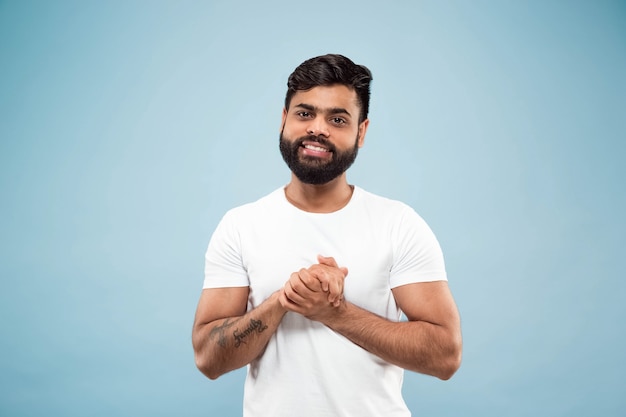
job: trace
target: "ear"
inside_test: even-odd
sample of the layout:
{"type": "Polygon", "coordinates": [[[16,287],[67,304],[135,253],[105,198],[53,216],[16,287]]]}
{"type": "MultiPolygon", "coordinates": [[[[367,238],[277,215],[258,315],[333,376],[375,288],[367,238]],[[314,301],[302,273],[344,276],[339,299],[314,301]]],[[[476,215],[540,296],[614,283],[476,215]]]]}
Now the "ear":
{"type": "Polygon", "coordinates": [[[365,137],[369,124],[369,119],[365,119],[364,121],[359,124],[358,133],[358,147],[360,148],[363,146],[365,137]]]}
{"type": "Polygon", "coordinates": [[[284,129],[286,119],[287,115],[287,109],[285,108],[283,108],[282,114],[281,127],[280,131],[282,132],[284,129]]]}

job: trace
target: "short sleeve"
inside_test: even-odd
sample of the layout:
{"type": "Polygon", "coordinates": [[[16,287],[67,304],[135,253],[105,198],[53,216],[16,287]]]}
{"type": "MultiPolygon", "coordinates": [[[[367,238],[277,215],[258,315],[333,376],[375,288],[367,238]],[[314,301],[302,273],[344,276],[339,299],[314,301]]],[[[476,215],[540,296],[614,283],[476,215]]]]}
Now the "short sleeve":
{"type": "Polygon", "coordinates": [[[393,253],[393,259],[390,277],[390,286],[393,288],[411,283],[447,280],[444,259],[439,243],[431,229],[421,217],[411,208],[407,206],[397,218],[392,231],[393,253]]]}
{"type": "Polygon", "coordinates": [[[237,230],[236,216],[230,210],[222,219],[215,230],[210,240],[205,256],[205,275],[203,287],[205,289],[209,288],[240,287],[249,286],[249,281],[248,276],[242,261],[240,236],[237,230]]]}

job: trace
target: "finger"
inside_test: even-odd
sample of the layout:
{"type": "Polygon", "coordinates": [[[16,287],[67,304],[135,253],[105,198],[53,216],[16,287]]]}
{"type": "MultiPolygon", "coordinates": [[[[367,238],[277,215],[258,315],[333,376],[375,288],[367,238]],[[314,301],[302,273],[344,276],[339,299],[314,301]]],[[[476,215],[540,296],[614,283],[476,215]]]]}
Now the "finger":
{"type": "Polygon", "coordinates": [[[318,255],[317,258],[319,263],[323,265],[326,265],[332,267],[338,267],[338,266],[334,258],[332,257],[325,257],[321,255],[318,255]]]}
{"type": "Polygon", "coordinates": [[[333,257],[325,257],[321,255],[318,255],[317,257],[320,264],[336,268],[338,268],[343,272],[344,276],[345,277],[348,273],[348,269],[345,267],[338,267],[338,265],[333,257]]]}
{"type": "Polygon", "coordinates": [[[328,298],[329,302],[333,303],[340,299],[343,293],[343,279],[336,279],[332,281],[331,282],[329,288],[329,294],[328,298]]]}
{"type": "Polygon", "coordinates": [[[300,281],[304,288],[300,288],[304,291],[305,289],[314,292],[318,292],[323,288],[323,284],[315,274],[313,274],[308,270],[303,268],[299,271],[298,276],[300,281]]]}
{"type": "Polygon", "coordinates": [[[306,293],[308,289],[305,283],[306,279],[303,275],[303,271],[302,270],[292,273],[289,280],[287,282],[293,292],[302,296],[306,293]]]}
{"type": "Polygon", "coordinates": [[[318,282],[315,285],[324,292],[328,292],[329,288],[327,271],[322,267],[318,264],[316,264],[311,266],[308,270],[309,274],[318,282]]]}
{"type": "MultiPolygon", "coordinates": [[[[303,296],[301,295],[295,287],[292,279],[288,280],[285,284],[283,289],[286,299],[290,302],[294,304],[301,304],[304,300],[303,296]]],[[[297,273],[292,274],[292,278],[295,276],[297,279],[297,273]]]]}
{"type": "MultiPolygon", "coordinates": [[[[328,298],[330,302],[335,302],[338,296],[342,295],[343,289],[343,282],[332,281],[332,285],[328,282],[329,280],[327,275],[323,285],[326,291],[330,293],[328,298]]],[[[334,268],[338,268],[340,269],[343,274],[343,279],[347,274],[347,268],[339,268],[335,260],[333,257],[327,257],[320,255],[317,256],[319,264],[334,268]]]]}
{"type": "Polygon", "coordinates": [[[323,292],[328,292],[329,290],[329,285],[328,281],[324,279],[323,282],[321,279],[319,280],[321,288],[323,292]]]}
{"type": "Polygon", "coordinates": [[[279,301],[282,307],[289,310],[292,308],[293,302],[290,300],[286,294],[284,287],[280,292],[279,297],[279,301]]]}
{"type": "Polygon", "coordinates": [[[289,299],[285,290],[283,290],[280,295],[279,297],[279,301],[282,307],[286,309],[288,311],[299,313],[301,312],[301,307],[296,303],[289,299]]]}

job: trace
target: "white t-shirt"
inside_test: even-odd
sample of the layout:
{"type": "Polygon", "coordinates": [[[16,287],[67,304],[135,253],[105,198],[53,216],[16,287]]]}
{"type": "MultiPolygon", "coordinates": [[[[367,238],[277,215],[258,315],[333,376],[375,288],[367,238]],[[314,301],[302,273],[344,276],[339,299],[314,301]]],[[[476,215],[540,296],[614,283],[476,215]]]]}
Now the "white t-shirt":
{"type": "MultiPolygon", "coordinates": [[[[442,253],[434,234],[420,216],[408,206],[400,202],[380,197],[355,187],[351,200],[344,208],[332,213],[311,213],[300,210],[288,202],[281,188],[255,202],[228,211],[213,234],[206,255],[204,288],[250,286],[248,310],[253,309],[283,286],[293,272],[317,263],[317,254],[334,257],[339,266],[346,266],[349,271],[344,283],[344,299],[395,322],[400,320],[401,314],[390,289],[408,283],[447,280],[442,253]]],[[[291,312],[286,314],[262,355],[248,366],[244,397],[244,417],[301,417],[346,416],[369,417],[405,417],[411,415],[401,396],[403,369],[384,361],[321,324],[291,312]]]]}

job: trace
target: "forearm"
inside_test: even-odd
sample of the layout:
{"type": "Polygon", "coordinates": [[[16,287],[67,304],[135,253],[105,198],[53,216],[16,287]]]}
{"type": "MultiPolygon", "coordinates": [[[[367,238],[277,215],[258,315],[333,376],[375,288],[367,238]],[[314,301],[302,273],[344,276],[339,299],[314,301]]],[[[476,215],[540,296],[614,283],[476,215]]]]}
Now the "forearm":
{"type": "Polygon", "coordinates": [[[246,365],[256,358],[262,353],[270,338],[274,334],[286,311],[278,301],[278,293],[274,293],[269,298],[256,308],[240,316],[225,318],[212,321],[208,323],[195,323],[193,334],[193,342],[196,365],[209,379],[214,379],[228,372],[246,365]]]}
{"type": "Polygon", "coordinates": [[[438,377],[442,379],[449,379],[459,367],[461,358],[461,341],[460,332],[453,328],[449,328],[436,324],[424,321],[393,322],[363,309],[349,302],[343,302],[333,315],[324,318],[324,324],[366,350],[393,364],[409,370],[438,377]]]}

